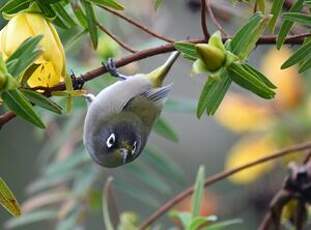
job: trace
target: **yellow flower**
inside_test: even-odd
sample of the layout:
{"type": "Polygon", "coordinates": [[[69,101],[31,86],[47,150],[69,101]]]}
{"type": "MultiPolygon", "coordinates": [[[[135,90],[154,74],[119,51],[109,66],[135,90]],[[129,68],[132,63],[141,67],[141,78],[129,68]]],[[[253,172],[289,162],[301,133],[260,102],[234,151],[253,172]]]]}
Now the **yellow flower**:
{"type": "Polygon", "coordinates": [[[289,109],[294,107],[300,103],[303,96],[303,83],[300,75],[299,77],[297,68],[294,66],[290,68],[283,70],[280,69],[281,66],[292,54],[291,50],[285,47],[284,46],[281,50],[277,50],[274,48],[270,50],[263,60],[262,65],[262,71],[277,87],[277,93],[274,102],[278,109],[289,109]]]}
{"type": "Polygon", "coordinates": [[[272,112],[269,107],[259,103],[256,103],[255,100],[252,100],[241,95],[236,93],[228,93],[221,105],[215,116],[216,120],[226,127],[233,131],[238,132],[243,132],[253,130],[259,130],[266,129],[269,125],[272,120],[272,112]]]}
{"type": "Polygon", "coordinates": [[[64,79],[66,73],[65,58],[64,50],[56,30],[55,30],[54,26],[41,15],[37,13],[29,13],[23,12],[17,14],[11,18],[7,25],[0,31],[0,52],[2,53],[4,60],[11,56],[16,49],[20,46],[23,41],[30,37],[38,35],[44,35],[39,45],[39,47],[43,52],[35,62],[39,66],[33,73],[27,82],[30,87],[42,86],[47,87],[54,86],[64,79]]]}
{"type": "MultiPolygon", "coordinates": [[[[231,150],[227,159],[225,167],[227,169],[238,167],[250,162],[254,161],[267,155],[270,154],[277,149],[273,141],[268,137],[254,137],[252,138],[245,138],[239,141],[231,150]]],[[[254,181],[265,173],[269,171],[273,166],[274,162],[271,161],[264,163],[248,169],[246,169],[234,175],[229,178],[233,183],[243,184],[250,183],[254,181]]]]}

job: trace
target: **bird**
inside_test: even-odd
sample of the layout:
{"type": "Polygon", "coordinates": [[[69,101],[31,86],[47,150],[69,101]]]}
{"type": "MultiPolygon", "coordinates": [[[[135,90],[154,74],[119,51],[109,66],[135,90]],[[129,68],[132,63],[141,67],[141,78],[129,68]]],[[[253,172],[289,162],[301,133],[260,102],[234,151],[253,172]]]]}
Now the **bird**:
{"type": "Polygon", "coordinates": [[[146,144],[153,125],[163,109],[164,104],[172,87],[172,83],[162,86],[164,80],[172,66],[179,56],[179,51],[174,51],[164,64],[147,74],[142,73],[138,73],[132,76],[126,76],[118,72],[115,62],[110,58],[104,65],[106,69],[110,74],[118,79],[115,83],[101,90],[96,96],[89,93],[85,95],[88,107],[84,123],[83,136],[83,142],[87,151],[95,162],[103,167],[112,168],[118,167],[133,161],[142,153],[146,144]]]}

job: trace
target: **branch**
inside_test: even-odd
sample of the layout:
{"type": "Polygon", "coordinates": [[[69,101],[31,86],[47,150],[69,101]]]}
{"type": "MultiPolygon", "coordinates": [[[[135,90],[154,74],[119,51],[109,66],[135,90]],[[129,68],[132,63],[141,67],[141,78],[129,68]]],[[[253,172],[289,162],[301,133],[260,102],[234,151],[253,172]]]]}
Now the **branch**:
{"type": "Polygon", "coordinates": [[[16,117],[15,113],[13,112],[7,112],[3,114],[0,116],[0,131],[1,129],[3,126],[3,125],[7,123],[15,117],[16,117]]]}
{"type": "Polygon", "coordinates": [[[109,12],[126,21],[130,24],[149,34],[159,39],[173,44],[174,40],[163,36],[155,32],[150,30],[150,29],[139,23],[118,12],[110,9],[104,6],[100,6],[102,5],[98,6],[109,12]]]}
{"type": "Polygon", "coordinates": [[[204,37],[205,37],[205,41],[207,42],[210,36],[209,31],[208,33],[206,14],[206,0],[201,0],[201,25],[204,37]]]}
{"type": "MultiPolygon", "coordinates": [[[[127,56],[116,61],[116,66],[119,67],[126,65],[135,61],[141,60],[150,57],[161,54],[174,51],[175,49],[174,44],[169,44],[163,45],[143,50],[127,56]]],[[[101,67],[97,68],[86,73],[80,76],[84,81],[89,81],[106,73],[107,73],[106,68],[102,65],[101,67]]],[[[305,37],[311,36],[311,33],[305,33],[297,35],[289,36],[285,39],[285,44],[302,44],[305,37]]],[[[36,89],[44,90],[48,96],[51,92],[65,90],[65,83],[60,83],[55,86],[50,88],[42,87],[37,87],[36,89]]],[[[275,44],[276,40],[276,36],[263,36],[258,40],[257,44],[275,44]]],[[[0,127],[1,127],[12,119],[11,114],[11,116],[5,114],[1,116],[9,116],[10,119],[0,119],[0,127]]],[[[205,39],[192,39],[187,42],[196,43],[201,43],[205,42],[205,39]]],[[[232,37],[223,37],[223,42],[224,42],[232,37]]]]}
{"type": "MultiPolygon", "coordinates": [[[[228,177],[241,171],[255,166],[264,163],[278,158],[283,157],[289,154],[296,153],[296,151],[301,151],[311,149],[311,142],[295,145],[277,152],[270,155],[251,162],[239,167],[221,172],[209,177],[205,181],[204,186],[205,188],[228,177]]],[[[150,216],[146,219],[144,223],[141,225],[139,229],[145,229],[153,223],[160,217],[174,206],[192,194],[195,188],[192,186],[180,193],[170,200],[164,204],[150,216]]],[[[306,152],[301,152],[304,153],[306,152]]]]}
{"type": "Polygon", "coordinates": [[[218,29],[219,30],[220,30],[223,35],[228,36],[228,35],[225,31],[224,29],[218,21],[215,16],[211,7],[211,5],[209,1],[210,0],[207,0],[207,2],[206,7],[209,15],[212,21],[218,29]]]}
{"type": "Polygon", "coordinates": [[[118,44],[123,48],[128,51],[132,53],[135,53],[139,51],[133,49],[128,45],[123,42],[113,34],[110,32],[102,25],[98,22],[97,21],[97,25],[100,29],[101,30],[105,33],[110,37],[118,44]]]}

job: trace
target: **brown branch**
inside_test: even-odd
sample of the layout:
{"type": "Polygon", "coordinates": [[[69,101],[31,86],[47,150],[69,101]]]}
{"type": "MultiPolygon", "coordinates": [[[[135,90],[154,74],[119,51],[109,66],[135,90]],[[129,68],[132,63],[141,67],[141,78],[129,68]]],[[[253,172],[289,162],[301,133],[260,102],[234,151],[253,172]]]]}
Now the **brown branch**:
{"type": "Polygon", "coordinates": [[[209,1],[210,0],[205,0],[207,1],[206,6],[208,13],[212,21],[218,29],[219,30],[220,30],[223,35],[228,36],[228,34],[226,33],[224,29],[218,21],[215,16],[213,12],[212,7],[209,1]]]}
{"type": "MultiPolygon", "coordinates": [[[[174,51],[175,49],[174,44],[167,44],[143,50],[127,56],[116,61],[116,66],[119,67],[126,65],[135,61],[141,60],[149,57],[165,53],[174,51]]],[[[86,73],[80,76],[84,81],[88,81],[107,73],[107,71],[103,65],[102,66],[86,73]]],[[[311,36],[311,33],[305,33],[297,35],[289,36],[285,39],[285,44],[302,44],[305,37],[311,36]]],[[[40,89],[46,91],[48,96],[50,92],[65,90],[65,83],[61,83],[51,88],[41,87],[37,87],[36,90],[40,89]]],[[[258,40],[257,44],[275,44],[276,40],[276,36],[263,36],[258,40]]],[[[205,39],[192,39],[187,42],[196,43],[201,43],[205,42],[205,39]]],[[[0,119],[0,127],[1,127],[13,118],[7,119],[9,120],[4,119],[0,119]]],[[[223,37],[223,42],[224,42],[232,37],[223,37]]]]}
{"type": "Polygon", "coordinates": [[[130,46],[123,42],[113,34],[110,32],[102,25],[98,22],[97,21],[97,25],[100,29],[101,30],[105,33],[110,37],[118,44],[123,48],[128,51],[132,53],[134,53],[138,52],[138,51],[131,48],[130,46]]]}
{"type": "Polygon", "coordinates": [[[265,215],[259,227],[258,226],[258,230],[268,230],[271,223],[272,222],[271,213],[269,210],[265,215]]]}
{"type": "Polygon", "coordinates": [[[201,25],[204,37],[206,42],[207,42],[210,36],[209,31],[208,33],[207,23],[206,6],[206,0],[201,0],[201,25]]]}
{"type": "Polygon", "coordinates": [[[3,125],[7,123],[15,117],[16,117],[15,113],[11,112],[7,112],[3,114],[0,116],[0,130],[3,126],[3,125]]]}
{"type": "Polygon", "coordinates": [[[150,29],[139,23],[118,12],[110,9],[104,6],[98,6],[109,12],[126,21],[130,24],[149,34],[152,35],[152,36],[167,42],[172,43],[174,42],[174,40],[163,36],[155,32],[150,30],[150,29]]]}
{"type": "MultiPolygon", "coordinates": [[[[311,142],[307,142],[309,143],[298,144],[282,150],[270,155],[251,162],[239,167],[221,172],[209,177],[205,181],[204,186],[205,188],[228,177],[241,171],[257,165],[282,157],[289,154],[296,153],[296,151],[301,151],[311,149],[311,142]]],[[[180,193],[170,200],[164,204],[144,221],[144,222],[139,229],[145,229],[153,223],[160,217],[174,206],[192,194],[195,188],[192,186],[180,193]]]]}

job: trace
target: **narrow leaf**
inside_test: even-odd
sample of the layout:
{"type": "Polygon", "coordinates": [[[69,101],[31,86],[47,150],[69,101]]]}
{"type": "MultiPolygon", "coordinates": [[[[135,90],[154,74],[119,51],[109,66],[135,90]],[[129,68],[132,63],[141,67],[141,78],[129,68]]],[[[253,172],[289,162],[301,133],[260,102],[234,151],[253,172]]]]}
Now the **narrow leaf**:
{"type": "Polygon", "coordinates": [[[18,89],[14,89],[16,90],[11,90],[3,92],[2,94],[2,98],[4,102],[9,108],[10,110],[14,112],[19,116],[35,125],[40,128],[45,128],[45,127],[41,119],[33,109],[33,107],[18,89]]]}
{"type": "Polygon", "coordinates": [[[6,2],[0,9],[1,12],[5,12],[7,14],[11,14],[16,13],[24,9],[28,8],[29,4],[36,0],[10,0],[6,2]]]}
{"type": "Polygon", "coordinates": [[[161,136],[166,138],[174,142],[178,142],[178,136],[174,129],[171,126],[167,120],[166,121],[163,117],[159,117],[161,118],[158,118],[154,126],[153,127],[153,131],[160,135],[161,136]]]}
{"type": "Polygon", "coordinates": [[[207,110],[208,115],[213,115],[216,111],[225,95],[231,83],[231,79],[229,77],[227,72],[223,72],[218,76],[209,76],[209,77],[204,86],[199,99],[197,107],[197,117],[200,118],[205,110],[207,110]]]}
{"type": "Polygon", "coordinates": [[[39,93],[32,90],[25,89],[21,89],[21,92],[34,104],[41,107],[51,111],[55,113],[61,114],[62,112],[62,107],[57,104],[48,98],[39,93]]]}
{"type": "Polygon", "coordinates": [[[308,58],[304,61],[302,62],[299,68],[299,73],[302,73],[310,68],[311,68],[311,57],[308,58]]]}
{"type": "Polygon", "coordinates": [[[254,93],[261,97],[268,99],[270,99],[274,97],[275,93],[270,87],[266,85],[264,81],[260,80],[262,79],[256,75],[254,75],[254,72],[249,72],[247,69],[243,68],[243,65],[235,63],[232,63],[229,67],[228,69],[230,78],[236,83],[240,85],[242,87],[249,90],[254,93]]]}
{"type": "Polygon", "coordinates": [[[271,31],[274,31],[275,26],[283,5],[285,0],[273,0],[271,11],[272,16],[273,15],[271,20],[269,24],[269,27],[271,31]]]}
{"type": "Polygon", "coordinates": [[[111,177],[109,177],[106,182],[104,189],[102,203],[103,201],[103,215],[105,227],[106,230],[113,230],[114,228],[110,218],[109,207],[108,208],[109,199],[108,194],[110,193],[111,185],[113,178],[111,177]]]}
{"type": "Polygon", "coordinates": [[[176,42],[174,45],[177,50],[181,52],[184,57],[190,60],[194,61],[199,58],[199,54],[198,56],[197,51],[194,44],[187,42],[176,42]]]}
{"type": "Polygon", "coordinates": [[[48,4],[46,4],[45,0],[36,0],[36,2],[38,5],[40,9],[44,15],[44,16],[50,20],[54,20],[56,17],[56,13],[52,7],[48,4]]]}
{"type": "Polygon", "coordinates": [[[199,168],[197,175],[195,184],[194,189],[194,193],[192,196],[192,218],[196,217],[200,215],[201,204],[204,192],[204,184],[205,174],[205,170],[204,166],[201,165],[199,168]]]}
{"type": "Polygon", "coordinates": [[[304,44],[290,57],[282,64],[281,69],[285,69],[302,61],[311,53],[311,39],[304,44]]]}
{"type": "Polygon", "coordinates": [[[18,218],[12,219],[5,223],[5,227],[10,229],[13,228],[20,226],[37,222],[47,220],[56,219],[57,217],[57,211],[51,210],[39,210],[41,211],[37,211],[29,213],[23,215],[18,218]]]}
{"type": "Polygon", "coordinates": [[[124,6],[122,4],[115,0],[89,0],[87,1],[91,1],[95,3],[96,4],[112,8],[116,10],[124,10],[124,6]]]}
{"type": "Polygon", "coordinates": [[[191,223],[189,227],[190,230],[198,230],[202,228],[203,226],[204,225],[205,225],[211,222],[215,222],[217,219],[217,217],[213,215],[211,216],[198,216],[192,219],[191,223]]]}
{"type": "MultiPolygon", "coordinates": [[[[284,20],[280,28],[280,30],[278,34],[277,41],[276,43],[277,49],[280,49],[284,42],[287,35],[291,29],[294,23],[293,22],[288,20],[284,20]]],[[[289,11],[290,12],[296,12],[301,10],[302,9],[304,0],[297,0],[292,6],[289,11]]]]}
{"type": "Polygon", "coordinates": [[[290,21],[296,22],[306,25],[311,25],[311,16],[309,15],[304,14],[296,12],[287,12],[289,13],[285,13],[284,12],[283,17],[286,19],[290,21]]]}
{"type": "Polygon", "coordinates": [[[74,2],[71,4],[72,8],[72,9],[75,15],[78,20],[80,25],[85,29],[89,28],[88,27],[87,23],[88,25],[87,19],[79,3],[78,2],[74,2]]]}
{"type": "Polygon", "coordinates": [[[14,216],[19,216],[21,215],[21,211],[20,206],[14,195],[8,186],[2,178],[0,176],[0,204],[9,212],[14,216]]]}
{"type": "Polygon", "coordinates": [[[91,39],[94,49],[96,49],[98,44],[98,33],[97,29],[95,11],[94,13],[93,5],[89,2],[85,0],[82,1],[82,2],[84,6],[86,15],[87,23],[87,27],[90,34],[91,39]]]}
{"type": "Polygon", "coordinates": [[[53,4],[52,7],[55,11],[58,16],[63,19],[64,22],[68,28],[71,28],[77,24],[75,22],[67,12],[62,4],[58,2],[58,3],[53,4]]]}
{"type": "Polygon", "coordinates": [[[240,219],[234,219],[232,220],[222,221],[218,223],[213,224],[206,228],[206,230],[218,230],[229,229],[226,227],[237,224],[241,224],[243,221],[240,219]]]}

